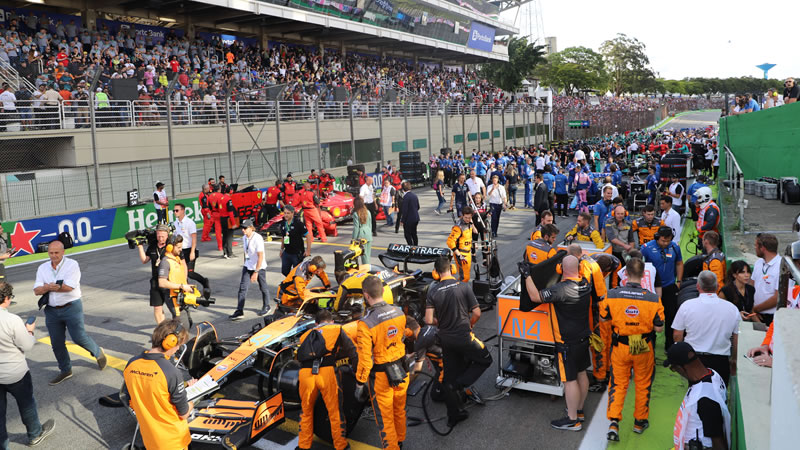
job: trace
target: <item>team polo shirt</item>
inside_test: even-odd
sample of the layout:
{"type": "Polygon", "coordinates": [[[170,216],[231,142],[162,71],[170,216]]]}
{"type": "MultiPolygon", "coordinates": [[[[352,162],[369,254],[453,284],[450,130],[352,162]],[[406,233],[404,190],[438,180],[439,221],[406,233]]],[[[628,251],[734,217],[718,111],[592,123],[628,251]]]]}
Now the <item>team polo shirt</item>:
{"type": "Polygon", "coordinates": [[[466,183],[462,184],[457,182],[453,184],[452,192],[455,194],[455,203],[463,205],[467,205],[467,200],[466,196],[467,196],[470,190],[466,183]]]}
{"type": "Polygon", "coordinates": [[[646,262],[650,262],[655,268],[661,280],[663,288],[669,286],[675,283],[676,279],[676,273],[675,271],[677,262],[682,262],[682,257],[680,249],[674,242],[670,242],[670,244],[666,249],[662,249],[658,244],[657,240],[653,240],[641,246],[641,251],[646,262]]]}
{"type": "Polygon", "coordinates": [[[446,278],[433,285],[429,289],[426,300],[427,308],[433,308],[439,325],[438,335],[442,342],[449,342],[458,343],[469,342],[471,333],[470,317],[472,310],[479,306],[476,298],[469,284],[458,281],[453,278],[446,278]]]}
{"type": "Polygon", "coordinates": [[[163,354],[145,352],[129,361],[123,373],[125,381],[123,387],[124,395],[130,399],[130,406],[135,411],[144,443],[147,450],[170,450],[187,448],[191,441],[188,422],[179,416],[189,413],[189,405],[181,374],[175,366],[168,362],[163,354]]]}
{"type": "Polygon", "coordinates": [[[555,311],[554,336],[557,342],[564,343],[577,343],[590,335],[589,320],[589,313],[591,298],[591,286],[584,278],[580,280],[568,279],[540,291],[541,303],[551,304],[555,311]]]}

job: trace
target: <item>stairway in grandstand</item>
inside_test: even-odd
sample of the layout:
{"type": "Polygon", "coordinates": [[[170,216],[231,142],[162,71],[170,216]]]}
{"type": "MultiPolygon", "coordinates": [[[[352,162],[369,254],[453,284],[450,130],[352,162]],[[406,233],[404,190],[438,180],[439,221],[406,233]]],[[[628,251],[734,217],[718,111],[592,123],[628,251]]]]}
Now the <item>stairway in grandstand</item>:
{"type": "Polygon", "coordinates": [[[7,62],[0,59],[0,83],[8,83],[15,91],[24,90],[32,94],[36,87],[29,81],[19,75],[18,71],[7,62]]]}

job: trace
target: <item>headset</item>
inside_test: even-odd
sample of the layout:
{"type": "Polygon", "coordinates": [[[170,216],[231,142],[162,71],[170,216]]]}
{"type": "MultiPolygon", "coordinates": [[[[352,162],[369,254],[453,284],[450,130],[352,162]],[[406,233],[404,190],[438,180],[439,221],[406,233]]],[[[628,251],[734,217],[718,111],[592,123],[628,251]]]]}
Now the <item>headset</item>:
{"type": "Polygon", "coordinates": [[[180,340],[179,336],[183,330],[183,328],[180,322],[177,322],[174,330],[163,339],[160,345],[163,350],[168,351],[173,348],[175,348],[179,344],[180,340]]]}
{"type": "Polygon", "coordinates": [[[432,269],[432,277],[435,281],[439,281],[441,279],[441,275],[435,270],[437,269],[432,269]]]}
{"type": "Polygon", "coordinates": [[[175,235],[169,235],[166,242],[166,245],[165,249],[167,254],[171,254],[174,248],[175,243],[176,245],[176,240],[175,235]]]}
{"type": "Polygon", "coordinates": [[[661,226],[656,232],[654,235],[654,239],[657,240],[661,238],[662,237],[666,237],[667,235],[665,234],[661,234],[662,230],[666,231],[665,228],[667,228],[672,232],[671,228],[670,228],[667,226],[661,226]]]}

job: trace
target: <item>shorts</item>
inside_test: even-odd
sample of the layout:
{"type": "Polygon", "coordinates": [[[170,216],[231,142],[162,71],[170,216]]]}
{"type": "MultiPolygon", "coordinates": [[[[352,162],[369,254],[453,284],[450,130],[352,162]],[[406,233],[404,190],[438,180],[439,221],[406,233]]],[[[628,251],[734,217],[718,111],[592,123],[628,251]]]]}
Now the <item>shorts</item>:
{"type": "Polygon", "coordinates": [[[157,307],[162,305],[171,301],[170,296],[169,290],[158,287],[158,281],[154,280],[151,280],[150,295],[150,306],[157,307]]]}
{"type": "Polygon", "coordinates": [[[589,341],[588,337],[579,342],[573,343],[562,343],[556,344],[556,350],[558,354],[559,371],[562,382],[575,381],[579,372],[584,371],[591,366],[591,361],[589,349],[589,341]]]}

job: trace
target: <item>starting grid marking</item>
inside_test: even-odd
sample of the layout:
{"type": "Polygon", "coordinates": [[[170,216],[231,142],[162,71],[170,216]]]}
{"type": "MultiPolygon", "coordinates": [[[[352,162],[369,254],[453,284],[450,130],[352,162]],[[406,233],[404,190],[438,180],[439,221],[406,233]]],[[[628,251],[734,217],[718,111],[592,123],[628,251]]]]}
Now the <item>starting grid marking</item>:
{"type": "MultiPolygon", "coordinates": [[[[296,448],[299,439],[297,436],[289,442],[283,445],[270,441],[267,437],[263,437],[262,439],[251,444],[254,448],[274,450],[291,450],[296,448]]],[[[81,347],[67,340],[66,346],[69,352],[83,359],[95,362],[95,358],[87,351],[81,347]]],[[[107,366],[122,372],[125,368],[128,361],[109,354],[104,348],[103,350],[107,358],[107,366]]],[[[287,418],[278,428],[278,429],[296,436],[299,434],[299,422],[287,418]]],[[[353,450],[378,450],[378,448],[368,444],[350,439],[347,440],[353,450]]],[[[50,346],[51,342],[49,337],[38,338],[38,342],[50,346]]],[[[314,442],[329,446],[328,444],[314,436],[314,442]]],[[[224,398],[224,395],[218,393],[213,396],[215,398],[224,398]]]]}

